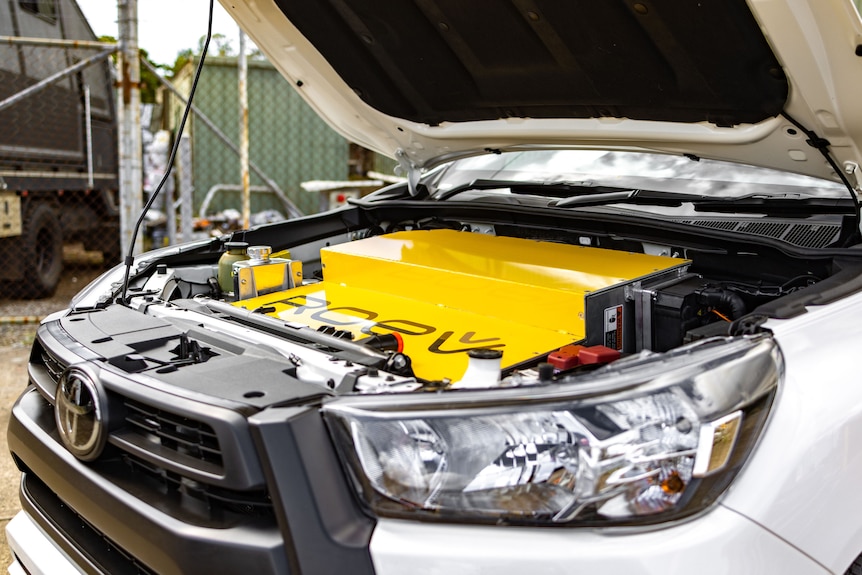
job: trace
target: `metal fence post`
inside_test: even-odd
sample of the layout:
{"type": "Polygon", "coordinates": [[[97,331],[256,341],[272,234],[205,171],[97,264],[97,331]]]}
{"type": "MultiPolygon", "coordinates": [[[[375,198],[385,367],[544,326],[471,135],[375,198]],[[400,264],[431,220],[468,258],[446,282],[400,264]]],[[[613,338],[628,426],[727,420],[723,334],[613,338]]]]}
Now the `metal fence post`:
{"type": "Polygon", "coordinates": [[[247,83],[248,79],[248,70],[246,52],[246,34],[240,28],[239,37],[238,76],[240,124],[239,128],[240,136],[240,159],[242,194],[242,214],[243,228],[247,229],[250,225],[250,185],[249,162],[249,116],[247,83]]]}
{"type": "Polygon", "coordinates": [[[181,233],[181,237],[183,241],[188,241],[192,239],[193,225],[193,191],[191,147],[191,137],[185,132],[181,138],[178,153],[177,166],[179,174],[179,182],[181,233]]]}
{"type": "MultiPolygon", "coordinates": [[[[175,245],[177,242],[177,207],[179,203],[176,198],[177,197],[175,180],[176,172],[172,166],[166,167],[172,172],[166,182],[163,191],[164,196],[163,205],[166,220],[165,225],[168,245],[175,245]]],[[[162,246],[153,246],[157,248],[162,246]]]]}
{"type": "MultiPolygon", "coordinates": [[[[137,0],[117,0],[118,14],[120,53],[118,61],[120,84],[118,92],[120,199],[120,235],[122,254],[128,254],[133,231],[142,208],[142,155],[140,101],[140,72],[138,39],[137,0]]],[[[143,250],[140,236],[134,247],[133,253],[138,254],[143,250]]]]}
{"type": "Polygon", "coordinates": [[[86,143],[87,177],[87,185],[88,189],[93,189],[94,185],[93,168],[93,155],[92,124],[91,95],[89,85],[85,83],[84,87],[85,121],[86,143]]]}
{"type": "Polygon", "coordinates": [[[177,171],[171,166],[172,173],[166,184],[169,189],[165,190],[166,194],[165,208],[166,218],[166,230],[168,241],[168,245],[175,245],[178,243],[177,226],[177,207],[182,204],[177,198],[174,184],[177,171]]]}

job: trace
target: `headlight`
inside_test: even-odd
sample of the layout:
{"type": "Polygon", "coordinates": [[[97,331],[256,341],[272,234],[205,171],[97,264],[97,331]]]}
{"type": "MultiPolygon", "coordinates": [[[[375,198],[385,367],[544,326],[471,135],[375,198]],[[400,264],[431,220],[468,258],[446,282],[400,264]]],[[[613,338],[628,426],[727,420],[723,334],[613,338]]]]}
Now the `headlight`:
{"type": "Polygon", "coordinates": [[[374,514],[432,520],[527,524],[615,525],[668,521],[696,513],[715,501],[732,480],[756,441],[782,373],[781,355],[770,337],[720,340],[679,350],[621,361],[603,370],[562,383],[538,387],[441,393],[398,398],[370,397],[344,398],[324,408],[324,414],[356,487],[374,514]]]}

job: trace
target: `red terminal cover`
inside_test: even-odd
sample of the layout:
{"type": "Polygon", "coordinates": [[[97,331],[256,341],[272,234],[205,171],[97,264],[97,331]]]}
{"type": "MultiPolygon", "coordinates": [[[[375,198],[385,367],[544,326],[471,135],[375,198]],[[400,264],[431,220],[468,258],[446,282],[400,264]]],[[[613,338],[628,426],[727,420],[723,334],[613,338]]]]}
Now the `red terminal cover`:
{"type": "Polygon", "coordinates": [[[585,347],[580,345],[567,345],[548,355],[548,362],[557,369],[563,371],[571,369],[575,367],[581,363],[579,359],[579,354],[585,347]]]}
{"type": "Polygon", "coordinates": [[[621,353],[614,349],[601,345],[585,347],[580,350],[578,357],[580,363],[584,365],[602,363],[609,363],[618,359],[621,357],[621,353]]]}
{"type": "Polygon", "coordinates": [[[404,348],[404,345],[403,338],[400,333],[396,332],[392,332],[392,334],[395,338],[397,342],[397,346],[396,350],[398,353],[402,353],[404,348]]]}

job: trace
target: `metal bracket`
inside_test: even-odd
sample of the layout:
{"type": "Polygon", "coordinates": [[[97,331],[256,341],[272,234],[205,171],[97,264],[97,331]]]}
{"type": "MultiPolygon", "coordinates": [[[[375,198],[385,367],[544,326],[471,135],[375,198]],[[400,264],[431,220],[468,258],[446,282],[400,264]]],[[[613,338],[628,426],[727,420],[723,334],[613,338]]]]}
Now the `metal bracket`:
{"type": "Polygon", "coordinates": [[[862,188],[862,171],[860,171],[859,166],[856,162],[850,161],[846,161],[843,165],[844,171],[847,176],[853,178],[853,182],[855,190],[858,191],[862,188]]]}
{"type": "Polygon", "coordinates": [[[406,177],[407,181],[408,191],[412,197],[418,196],[418,183],[421,175],[420,170],[408,157],[403,149],[398,149],[395,154],[398,165],[395,170],[397,175],[406,177]]]}
{"type": "MultiPolygon", "coordinates": [[[[860,191],[862,191],[862,171],[860,168],[858,163],[851,161],[845,161],[843,165],[844,174],[847,176],[847,180],[852,187],[851,193],[855,194],[857,205],[860,201],[860,191]]],[[[856,223],[859,228],[857,232],[862,233],[862,218],[857,218],[856,223]]]]}

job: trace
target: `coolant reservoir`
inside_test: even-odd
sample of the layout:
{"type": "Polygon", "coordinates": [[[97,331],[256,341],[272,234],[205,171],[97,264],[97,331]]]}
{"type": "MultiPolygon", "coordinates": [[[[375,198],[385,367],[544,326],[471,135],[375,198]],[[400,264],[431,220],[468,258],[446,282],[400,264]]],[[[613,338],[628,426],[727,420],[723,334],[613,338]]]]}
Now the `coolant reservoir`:
{"type": "Polygon", "coordinates": [[[227,251],[220,256],[218,264],[218,281],[222,292],[230,292],[234,290],[233,272],[232,269],[234,263],[248,259],[246,252],[248,245],[246,242],[228,242],[224,245],[227,251]]]}
{"type": "Polygon", "coordinates": [[[237,300],[243,300],[293,288],[302,284],[302,266],[300,261],[278,258],[271,258],[272,249],[268,246],[252,246],[247,248],[248,259],[232,263],[234,292],[237,300]]]}

